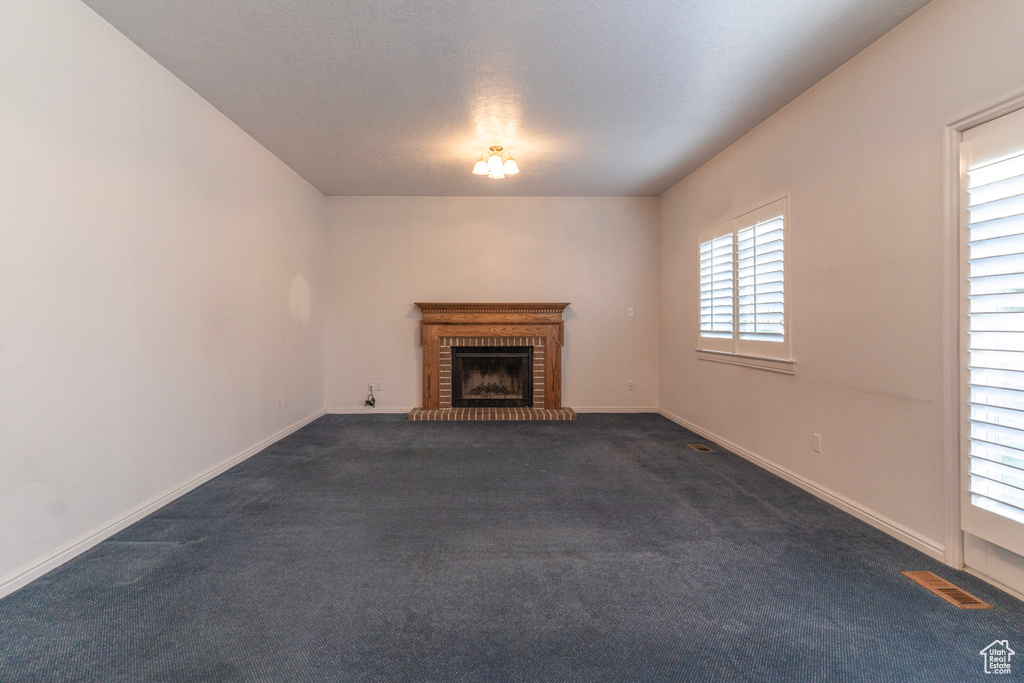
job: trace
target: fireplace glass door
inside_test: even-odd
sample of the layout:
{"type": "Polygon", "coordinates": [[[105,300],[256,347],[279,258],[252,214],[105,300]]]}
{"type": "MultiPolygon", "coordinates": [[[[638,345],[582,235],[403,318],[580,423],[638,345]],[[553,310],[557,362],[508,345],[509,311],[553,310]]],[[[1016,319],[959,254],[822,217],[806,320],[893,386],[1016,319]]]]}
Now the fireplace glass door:
{"type": "Polygon", "coordinates": [[[452,407],[531,407],[533,401],[532,346],[515,346],[511,347],[452,347],[452,407]]]}

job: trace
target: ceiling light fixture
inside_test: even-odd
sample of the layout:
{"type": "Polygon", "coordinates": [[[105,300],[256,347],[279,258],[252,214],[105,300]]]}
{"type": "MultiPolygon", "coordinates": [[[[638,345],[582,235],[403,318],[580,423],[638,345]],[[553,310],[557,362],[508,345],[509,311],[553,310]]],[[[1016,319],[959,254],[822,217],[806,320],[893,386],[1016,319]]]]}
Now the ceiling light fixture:
{"type": "Polygon", "coordinates": [[[473,173],[479,175],[486,175],[493,179],[499,179],[503,178],[507,175],[512,175],[519,172],[517,164],[509,152],[503,150],[502,146],[495,145],[490,147],[488,152],[483,153],[479,161],[476,162],[473,173]]]}

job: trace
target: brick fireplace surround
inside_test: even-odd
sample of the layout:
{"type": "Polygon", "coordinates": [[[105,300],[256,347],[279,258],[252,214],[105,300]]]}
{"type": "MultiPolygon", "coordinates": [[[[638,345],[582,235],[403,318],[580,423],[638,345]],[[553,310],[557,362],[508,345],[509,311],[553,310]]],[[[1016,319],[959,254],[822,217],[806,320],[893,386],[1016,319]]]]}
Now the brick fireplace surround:
{"type": "Polygon", "coordinates": [[[417,303],[423,314],[421,325],[421,345],[423,349],[423,405],[410,413],[409,420],[576,420],[576,412],[561,405],[561,348],[564,342],[562,314],[568,303],[471,304],[463,303],[417,303]],[[533,346],[533,406],[528,408],[453,408],[451,384],[451,347],[487,347],[491,346],[533,346]]]}

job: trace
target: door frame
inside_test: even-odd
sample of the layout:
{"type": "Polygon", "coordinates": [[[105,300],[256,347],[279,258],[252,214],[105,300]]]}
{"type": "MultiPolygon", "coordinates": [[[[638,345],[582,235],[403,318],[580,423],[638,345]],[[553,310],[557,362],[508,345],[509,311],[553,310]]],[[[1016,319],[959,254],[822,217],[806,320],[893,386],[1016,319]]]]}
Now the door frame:
{"type": "Polygon", "coordinates": [[[964,569],[961,518],[964,424],[963,406],[966,401],[963,350],[961,346],[964,295],[961,268],[964,241],[961,224],[961,153],[960,144],[962,132],[1024,107],[1024,90],[947,124],[944,131],[944,182],[945,190],[943,240],[943,400],[943,445],[945,468],[945,563],[957,569],[964,569]]]}

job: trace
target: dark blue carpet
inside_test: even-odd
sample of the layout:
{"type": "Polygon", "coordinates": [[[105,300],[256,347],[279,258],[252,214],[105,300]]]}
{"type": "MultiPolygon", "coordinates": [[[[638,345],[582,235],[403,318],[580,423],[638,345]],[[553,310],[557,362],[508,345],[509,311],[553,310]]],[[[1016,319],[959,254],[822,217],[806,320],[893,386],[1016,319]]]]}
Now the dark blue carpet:
{"type": "Polygon", "coordinates": [[[979,650],[998,637],[1022,653],[1006,680],[1024,679],[1024,604],[963,573],[953,571],[730,453],[700,454],[684,445],[699,438],[661,417],[650,415],[582,415],[578,422],[410,423],[401,416],[326,416],[0,602],[0,681],[535,681],[985,681],[979,650]],[[995,610],[959,610],[898,574],[904,570],[932,570],[996,606],[995,610]]]}

